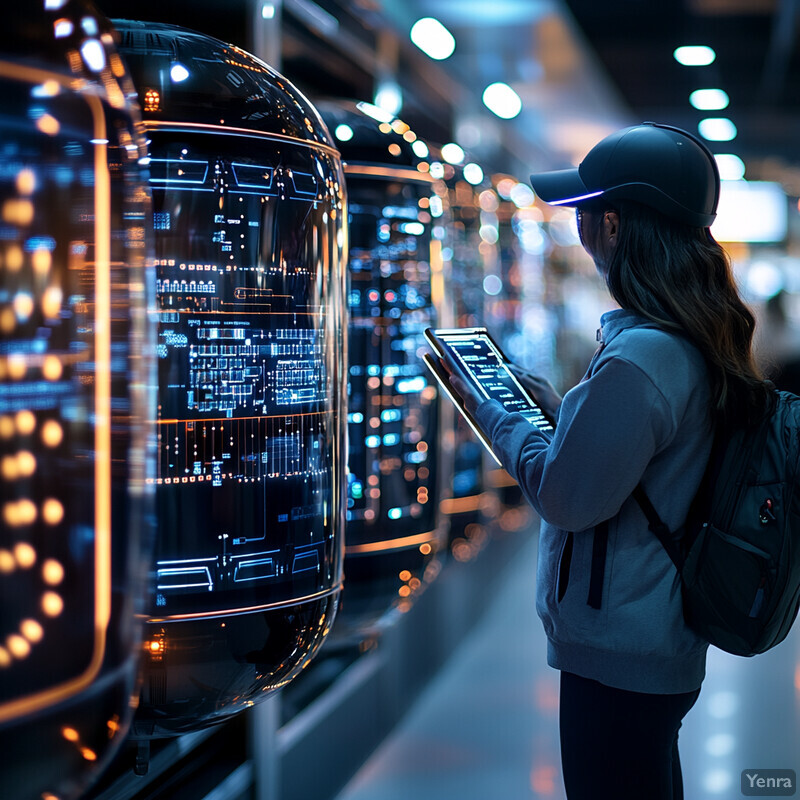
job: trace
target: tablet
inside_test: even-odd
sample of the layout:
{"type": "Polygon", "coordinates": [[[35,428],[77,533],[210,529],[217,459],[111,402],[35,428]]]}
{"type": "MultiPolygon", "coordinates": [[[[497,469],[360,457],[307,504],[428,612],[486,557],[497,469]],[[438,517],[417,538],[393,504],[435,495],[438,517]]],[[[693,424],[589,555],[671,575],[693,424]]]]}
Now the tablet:
{"type": "MultiPolygon", "coordinates": [[[[486,328],[465,328],[461,329],[426,329],[425,335],[435,352],[442,357],[447,352],[465,377],[473,383],[484,397],[498,401],[508,412],[519,412],[533,425],[544,433],[552,434],[554,430],[553,422],[546,415],[509,369],[509,362],[486,328]]],[[[438,361],[427,354],[424,360],[437,379],[442,388],[451,399],[495,459],[490,443],[449,382],[447,374],[438,361]]]]}

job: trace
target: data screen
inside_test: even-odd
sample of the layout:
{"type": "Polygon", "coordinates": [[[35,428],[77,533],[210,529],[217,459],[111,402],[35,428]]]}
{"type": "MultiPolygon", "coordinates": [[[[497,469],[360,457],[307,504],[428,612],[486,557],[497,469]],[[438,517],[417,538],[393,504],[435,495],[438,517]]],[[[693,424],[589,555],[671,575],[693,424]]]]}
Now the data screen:
{"type": "Polygon", "coordinates": [[[388,170],[385,178],[368,179],[348,176],[350,207],[350,271],[349,397],[348,422],[350,447],[348,497],[348,553],[352,548],[424,534],[436,528],[435,491],[438,461],[438,389],[418,355],[425,347],[424,330],[436,320],[431,293],[430,224],[418,221],[419,199],[430,194],[427,185],[392,178],[388,170]]]}
{"type": "Polygon", "coordinates": [[[135,158],[116,136],[127,133],[120,113],[68,91],[34,94],[43,78],[38,72],[36,84],[0,80],[5,112],[0,120],[0,273],[0,515],[0,723],[17,713],[28,714],[71,695],[94,680],[108,651],[107,665],[127,656],[118,645],[126,636],[135,639],[129,616],[145,587],[135,585],[142,558],[136,515],[145,510],[141,491],[144,486],[143,407],[133,407],[148,377],[130,368],[145,361],[142,349],[145,305],[143,294],[145,195],[135,158]],[[118,624],[113,595],[126,598],[124,626],[118,624]],[[31,124],[33,109],[53,122],[46,130],[31,124]],[[109,138],[99,143],[89,141],[107,127],[109,138]]]}
{"type": "Polygon", "coordinates": [[[185,614],[261,606],[309,596],[334,586],[338,573],[334,543],[338,502],[334,474],[340,435],[335,375],[341,372],[342,346],[337,344],[335,320],[344,298],[330,270],[340,257],[341,243],[336,236],[337,193],[331,189],[336,171],[331,153],[254,136],[153,130],[151,173],[157,246],[159,397],[158,558],[155,614],[185,614]]]}
{"type": "Polygon", "coordinates": [[[436,341],[451,354],[464,373],[478,388],[485,398],[500,402],[507,411],[520,413],[532,424],[544,432],[553,432],[553,426],[541,410],[526,393],[507,366],[502,354],[487,333],[434,331],[436,341]]]}

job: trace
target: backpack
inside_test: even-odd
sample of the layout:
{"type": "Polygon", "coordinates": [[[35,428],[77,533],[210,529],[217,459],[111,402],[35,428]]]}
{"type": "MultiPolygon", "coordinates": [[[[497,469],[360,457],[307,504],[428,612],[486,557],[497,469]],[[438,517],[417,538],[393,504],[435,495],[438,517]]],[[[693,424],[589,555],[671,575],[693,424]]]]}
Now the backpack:
{"type": "Polygon", "coordinates": [[[766,651],[785,639],[797,615],[800,598],[800,397],[787,392],[775,392],[773,408],[757,425],[737,430],[728,440],[716,440],[707,469],[686,523],[674,536],[662,522],[640,483],[632,493],[648,520],[649,528],[659,539],[680,574],[684,616],[689,627],[719,648],[736,655],[751,656],[766,651]]]}

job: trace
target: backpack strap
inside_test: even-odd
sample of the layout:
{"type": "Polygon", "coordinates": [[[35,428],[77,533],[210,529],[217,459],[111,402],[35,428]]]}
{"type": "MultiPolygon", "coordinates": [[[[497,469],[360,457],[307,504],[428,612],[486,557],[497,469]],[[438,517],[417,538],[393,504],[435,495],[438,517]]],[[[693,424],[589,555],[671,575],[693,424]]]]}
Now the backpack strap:
{"type": "Polygon", "coordinates": [[[632,495],[640,507],[648,521],[648,528],[658,539],[680,574],[683,568],[684,560],[668,528],[662,521],[640,482],[633,490],[632,495]]]}

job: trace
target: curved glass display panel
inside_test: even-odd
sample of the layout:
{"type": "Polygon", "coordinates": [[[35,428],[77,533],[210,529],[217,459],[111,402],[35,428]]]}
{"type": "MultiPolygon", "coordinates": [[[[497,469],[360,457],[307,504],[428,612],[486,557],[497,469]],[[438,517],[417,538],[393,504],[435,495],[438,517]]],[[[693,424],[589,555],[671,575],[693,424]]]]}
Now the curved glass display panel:
{"type": "Polygon", "coordinates": [[[0,132],[0,501],[0,750],[3,754],[0,797],[68,799],[80,795],[122,740],[130,724],[141,631],[133,616],[143,611],[147,546],[151,545],[152,493],[144,480],[154,467],[146,433],[153,417],[154,379],[146,312],[152,281],[146,280],[146,222],[151,207],[138,160],[145,155],[141,130],[125,97],[133,90],[112,47],[108,24],[87,4],[71,2],[52,12],[26,8],[0,36],[0,93],[3,98],[0,132]]]}
{"type": "Polygon", "coordinates": [[[439,548],[442,533],[436,500],[440,469],[439,393],[420,356],[427,348],[422,332],[437,323],[435,296],[436,268],[441,282],[439,241],[433,238],[433,220],[428,209],[432,182],[425,163],[413,153],[408,125],[381,123],[348,105],[320,104],[319,108],[331,131],[351,137],[337,142],[343,155],[350,203],[349,327],[349,467],[345,595],[337,632],[345,636],[375,623],[382,614],[396,606],[406,608],[436,569],[425,571],[439,548]]]}
{"type": "MultiPolygon", "coordinates": [[[[485,325],[484,305],[487,295],[484,281],[496,258],[494,243],[481,237],[483,222],[492,223],[492,214],[497,208],[497,197],[489,188],[483,191],[464,180],[462,168],[440,161],[431,169],[437,177],[434,192],[442,208],[442,220],[446,220],[444,241],[446,260],[449,264],[447,301],[452,320],[448,326],[461,328],[485,325]]],[[[494,498],[486,489],[486,474],[485,451],[461,414],[454,414],[453,469],[451,495],[441,501],[442,512],[449,517],[451,549],[457,560],[469,560],[487,540],[482,512],[491,510],[494,498]]],[[[484,234],[490,241],[493,237],[484,230],[484,234]]]]}
{"type": "Polygon", "coordinates": [[[150,172],[156,247],[159,387],[157,507],[158,529],[153,601],[149,613],[142,698],[135,724],[136,736],[161,737],[219,722],[288,682],[309,661],[331,626],[340,589],[343,510],[344,231],[345,196],[340,161],[313,109],[282,77],[248,54],[205,36],[169,26],[119,22],[123,50],[137,82],[150,141],[150,172]],[[175,63],[184,70],[175,81],[175,63]]]}

